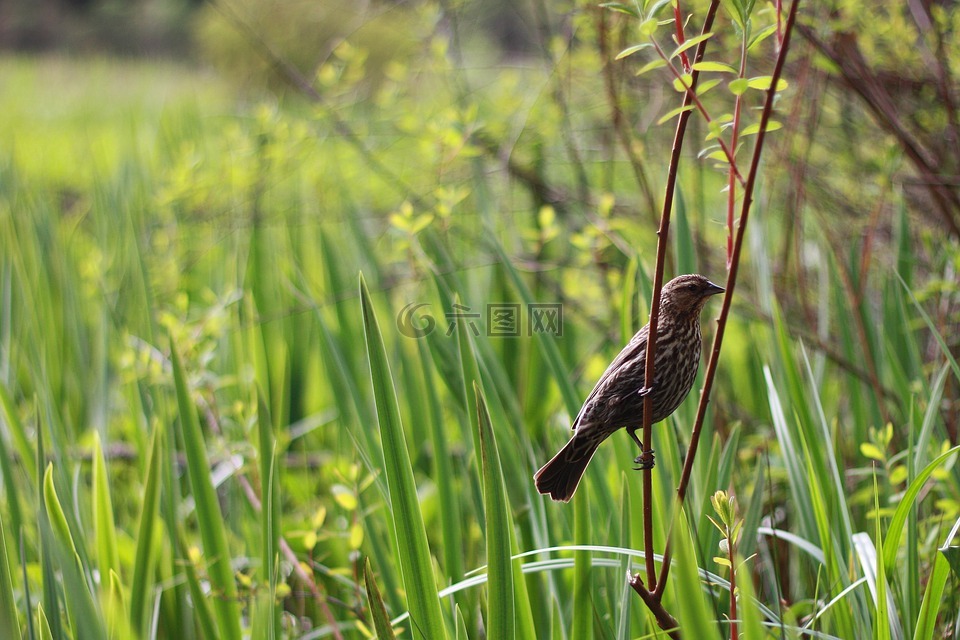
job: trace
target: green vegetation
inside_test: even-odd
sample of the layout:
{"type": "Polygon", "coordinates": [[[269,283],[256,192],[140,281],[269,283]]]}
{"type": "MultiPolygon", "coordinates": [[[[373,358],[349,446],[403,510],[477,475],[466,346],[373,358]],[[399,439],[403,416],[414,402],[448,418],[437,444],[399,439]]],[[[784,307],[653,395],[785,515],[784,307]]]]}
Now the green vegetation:
{"type": "MultiPolygon", "coordinates": [[[[9,638],[483,638],[639,638],[662,632],[623,576],[643,570],[640,474],[631,471],[636,446],[617,433],[600,450],[570,505],[538,496],[530,476],[567,437],[571,416],[612,357],[648,316],[659,210],[675,120],[655,124],[683,99],[643,38],[652,31],[672,51],[672,27],[592,5],[538,6],[545,46],[538,54],[503,64],[446,2],[404,8],[402,57],[369,51],[378,38],[343,39],[310,75],[316,96],[242,93],[218,76],[173,63],[53,58],[0,58],[0,551],[0,637],[9,638]],[[520,337],[494,336],[489,304],[518,304],[520,337]],[[535,330],[529,311],[537,304],[562,303],[562,336],[535,330]]],[[[689,638],[729,637],[733,627],[746,638],[940,638],[959,625],[960,468],[957,459],[960,242],[920,187],[901,142],[838,82],[841,71],[796,34],[763,165],[709,411],[683,509],[673,499],[697,405],[692,398],[654,431],[653,540],[660,555],[672,530],[673,564],[663,602],[689,638]]],[[[713,144],[739,94],[745,123],[733,152],[744,167],[777,42],[773,6],[756,7],[746,76],[737,67],[745,37],[728,2],[718,15],[701,83],[720,79],[702,99],[719,126],[693,114],[678,181],[667,273],[699,272],[724,281],[730,169],[713,144]]],[[[891,2],[887,31],[840,11],[836,28],[858,28],[871,63],[894,69],[896,29],[915,36],[891,2]]],[[[945,106],[920,90],[922,143],[950,127],[945,106]]],[[[692,34],[706,6],[686,2],[692,34]]],[[[904,54],[904,74],[921,63],[904,54]]]]}

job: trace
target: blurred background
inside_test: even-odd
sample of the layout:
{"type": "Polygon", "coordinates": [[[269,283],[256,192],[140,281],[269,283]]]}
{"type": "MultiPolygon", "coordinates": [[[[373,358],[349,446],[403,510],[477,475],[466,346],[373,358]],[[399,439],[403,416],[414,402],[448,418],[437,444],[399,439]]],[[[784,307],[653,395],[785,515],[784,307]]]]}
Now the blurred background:
{"type": "MultiPolygon", "coordinates": [[[[600,451],[576,497],[593,527],[574,530],[574,505],[553,505],[535,493],[530,476],[566,440],[572,416],[610,360],[647,318],[661,205],[680,95],[652,47],[629,49],[653,36],[669,55],[677,46],[670,2],[604,6],[583,1],[5,0],[0,5],[0,451],[5,539],[16,626],[59,616],[61,634],[108,629],[134,637],[209,637],[210,622],[224,637],[274,628],[284,637],[364,637],[371,620],[362,563],[369,556],[391,618],[409,608],[398,556],[397,514],[390,502],[358,288],[360,271],[370,288],[389,361],[438,589],[454,585],[461,617],[444,598],[445,623],[484,638],[488,594],[465,577],[486,564],[488,526],[470,377],[480,378],[499,445],[515,553],[577,543],[640,550],[640,490],[630,438],[619,433],[600,451]],[[50,576],[69,564],[44,552],[45,482],[59,494],[64,524],[80,560],[78,578],[53,588],[50,576]],[[263,477],[275,477],[280,496],[272,531],[260,530],[263,477]],[[191,455],[188,406],[198,408],[208,476],[191,455]],[[217,530],[234,572],[211,570],[217,530]],[[536,322],[537,309],[561,310],[556,331],[536,322]],[[91,615],[50,613],[81,601],[91,615]],[[217,501],[199,500],[200,487],[215,487],[217,501]]],[[[850,639],[894,627],[928,638],[958,633],[958,579],[938,553],[960,515],[960,472],[949,452],[960,430],[960,118],[957,114],[960,14],[952,0],[862,3],[835,1],[802,4],[764,154],[716,384],[685,514],[697,566],[722,576],[709,497],[720,488],[736,494],[745,525],[741,550],[768,623],[850,639]],[[883,548],[892,605],[879,611],[871,592],[881,535],[903,503],[906,534],[883,548]]],[[[679,173],[666,276],[695,272],[725,282],[732,211],[739,216],[742,188],[729,200],[730,167],[717,144],[742,120],[734,155],[743,174],[749,165],[763,98],[782,34],[781,2],[724,2],[709,41],[703,110],[691,118],[679,173]]],[[[620,579],[627,565],[597,549],[586,599],[574,587],[570,551],[543,551],[515,603],[537,638],[568,638],[574,616],[596,637],[636,637],[655,628],[620,579]]],[[[696,409],[693,398],[655,432],[657,548],[663,550],[677,477],[696,409]]],[[[714,584],[703,591],[710,629],[725,635],[730,594],[714,584]]],[[[699,33],[708,2],[680,2],[687,38],[699,33]]],[[[712,340],[719,303],[704,311],[704,339],[712,340]]]]}

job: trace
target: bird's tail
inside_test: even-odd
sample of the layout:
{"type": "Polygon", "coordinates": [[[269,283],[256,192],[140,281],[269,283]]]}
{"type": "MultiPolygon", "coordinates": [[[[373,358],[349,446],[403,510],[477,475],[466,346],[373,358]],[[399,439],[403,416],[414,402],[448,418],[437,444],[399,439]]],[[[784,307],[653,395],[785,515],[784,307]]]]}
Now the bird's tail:
{"type": "Polygon", "coordinates": [[[582,435],[575,434],[553,458],[537,471],[534,477],[536,487],[540,494],[549,494],[553,500],[568,502],[572,497],[587,467],[602,439],[587,438],[582,435]]]}

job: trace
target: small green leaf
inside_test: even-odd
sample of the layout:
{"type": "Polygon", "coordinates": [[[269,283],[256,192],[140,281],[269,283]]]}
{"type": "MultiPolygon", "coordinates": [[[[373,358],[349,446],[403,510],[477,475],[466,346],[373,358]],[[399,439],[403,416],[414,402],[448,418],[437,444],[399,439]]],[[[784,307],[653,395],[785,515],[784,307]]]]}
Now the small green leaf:
{"type": "MultiPolygon", "coordinates": [[[[758,133],[760,129],[760,123],[755,123],[746,127],[741,131],[740,136],[746,136],[753,135],[758,133]]],[[[782,128],[782,123],[775,121],[769,121],[766,130],[768,132],[777,130],[782,128]]]]}
{"type": "Polygon", "coordinates": [[[691,48],[708,39],[713,36],[713,32],[709,32],[686,40],[680,45],[670,54],[669,58],[672,59],[691,48]]]}
{"type": "Polygon", "coordinates": [[[747,48],[750,51],[771,35],[776,33],[777,25],[774,23],[761,30],[751,38],[747,48]]]}
{"type": "Polygon", "coordinates": [[[692,105],[686,105],[674,109],[670,111],[660,118],[657,122],[658,125],[662,124],[670,120],[678,115],[683,112],[692,110],[695,107],[692,105]]]}
{"type": "Polygon", "coordinates": [[[658,21],[655,18],[651,17],[642,22],[639,26],[639,31],[641,35],[645,37],[649,37],[653,35],[657,29],[658,25],[658,21]]]}
{"type": "Polygon", "coordinates": [[[861,454],[868,458],[883,462],[885,459],[884,453],[875,444],[866,442],[861,444],[860,447],[861,454]]]}
{"type": "Polygon", "coordinates": [[[737,74],[737,70],[732,66],[724,63],[712,61],[701,61],[693,65],[693,69],[699,71],[728,73],[737,74]]]}
{"type": "Polygon", "coordinates": [[[722,82],[720,79],[716,78],[700,82],[697,88],[696,92],[698,96],[702,96],[722,82]]]}
{"type": "Polygon", "coordinates": [[[739,96],[746,92],[749,87],[747,79],[742,78],[738,78],[738,79],[731,81],[728,86],[729,90],[735,95],[739,96]]]}
{"type": "Polygon", "coordinates": [[[652,47],[652,43],[643,43],[628,47],[622,50],[615,58],[615,60],[619,60],[627,57],[635,53],[644,49],[652,47]]]}
{"type": "Polygon", "coordinates": [[[652,70],[656,69],[661,68],[667,65],[666,61],[660,58],[655,58],[647,63],[636,72],[635,76],[640,76],[652,70]]]}
{"type": "Polygon", "coordinates": [[[692,76],[688,73],[683,73],[679,78],[675,78],[673,82],[673,86],[676,91],[681,93],[687,91],[691,87],[692,81],[692,76]]]}
{"type": "Polygon", "coordinates": [[[370,565],[369,557],[367,558],[364,567],[364,580],[370,608],[378,640],[392,640],[396,637],[386,611],[382,596],[374,578],[370,565]]]}
{"type": "MultiPolygon", "coordinates": [[[[758,76],[748,80],[748,84],[749,88],[766,91],[770,88],[772,81],[772,76],[758,76]]],[[[788,86],[787,81],[781,78],[777,82],[777,92],[785,90],[788,86]]]]}
{"type": "Polygon", "coordinates": [[[640,14],[635,7],[627,4],[617,2],[601,3],[600,7],[632,16],[639,19],[641,17],[640,14]]]}

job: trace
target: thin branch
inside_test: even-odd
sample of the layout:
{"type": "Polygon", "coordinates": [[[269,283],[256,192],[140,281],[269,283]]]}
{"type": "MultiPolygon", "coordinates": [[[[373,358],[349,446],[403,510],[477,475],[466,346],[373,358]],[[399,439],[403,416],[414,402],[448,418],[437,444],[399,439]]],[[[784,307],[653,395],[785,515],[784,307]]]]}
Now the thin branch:
{"type": "MultiPolygon", "coordinates": [[[[687,84],[682,75],[670,61],[656,40],[651,40],[656,51],[667,64],[666,66],[674,76],[675,80],[679,81],[685,88],[685,98],[684,107],[688,106],[692,103],[685,100],[689,98],[708,124],[713,123],[712,119],[696,93],[696,85],[691,81],[690,85],[687,84]]],[[[742,186],[746,182],[737,168],[734,156],[735,150],[732,152],[728,147],[722,138],[717,138],[717,142],[724,153],[731,169],[742,186]]],[[[694,74],[699,74],[695,69],[691,75],[691,79],[694,74]]],[[[701,61],[697,58],[696,62],[701,61]]]]}
{"type": "MultiPolygon", "coordinates": [[[[654,357],[655,351],[669,227],[683,142],[688,121],[692,112],[687,108],[679,115],[667,177],[658,238],[657,255],[649,322],[644,379],[654,383],[654,357]]],[[[643,495],[643,518],[645,554],[645,564],[648,586],[643,585],[639,574],[635,575],[631,585],[650,608],[648,595],[655,593],[657,588],[656,571],[653,561],[652,506],[652,470],[648,468],[643,471],[642,481],[643,495]]],[[[643,424],[643,443],[648,448],[651,441],[652,394],[648,394],[644,399],[643,424]]],[[[721,0],[712,0],[703,25],[702,34],[708,33],[712,26],[721,0]]],[[[688,107],[693,101],[700,72],[694,69],[691,74],[691,86],[693,90],[684,93],[683,106],[688,107]]],[[[698,43],[695,59],[695,63],[703,59],[708,39],[698,43]]],[[[658,619],[662,628],[666,619],[658,619]]]]}
{"type": "MultiPolygon", "coordinates": [[[[779,82],[785,62],[800,0],[793,0],[785,26],[784,36],[764,105],[757,139],[747,179],[732,260],[728,273],[723,301],[702,391],[687,453],[677,489],[677,504],[683,504],[690,478],[716,371],[725,330],[735,288],[740,261],[741,252],[759,169],[759,163],[767,129],[771,116],[779,82]]],[[[655,596],[661,598],[669,571],[672,548],[668,537],[655,596]]]]}

